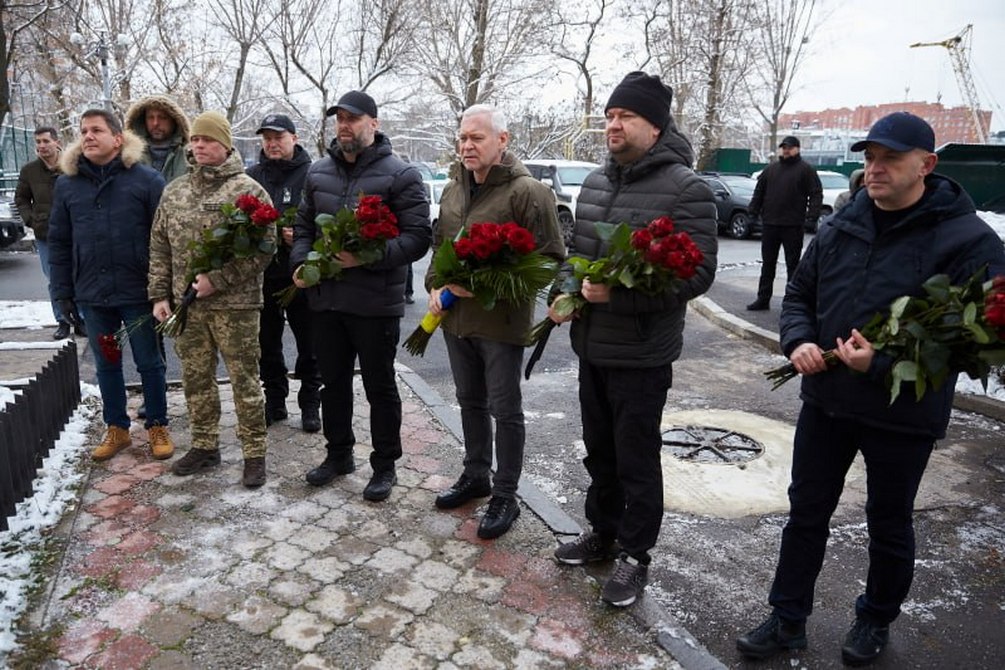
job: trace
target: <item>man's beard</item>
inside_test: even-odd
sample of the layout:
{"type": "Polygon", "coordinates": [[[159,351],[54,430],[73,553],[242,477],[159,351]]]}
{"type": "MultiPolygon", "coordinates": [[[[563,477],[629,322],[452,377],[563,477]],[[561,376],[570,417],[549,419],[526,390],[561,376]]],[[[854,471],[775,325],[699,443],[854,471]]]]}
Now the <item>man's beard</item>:
{"type": "Polygon", "coordinates": [[[345,141],[336,139],[337,145],[342,152],[346,154],[357,154],[361,152],[364,147],[360,137],[356,136],[349,140],[345,141]]]}

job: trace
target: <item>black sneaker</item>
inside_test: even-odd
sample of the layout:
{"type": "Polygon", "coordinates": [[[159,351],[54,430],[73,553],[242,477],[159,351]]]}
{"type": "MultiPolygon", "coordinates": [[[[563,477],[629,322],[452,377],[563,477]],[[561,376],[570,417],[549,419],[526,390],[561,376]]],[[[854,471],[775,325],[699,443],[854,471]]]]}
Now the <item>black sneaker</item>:
{"type": "Polygon", "coordinates": [[[138,419],[146,419],[146,412],[145,403],[144,403],[137,407],[136,415],[138,419]]]}
{"type": "Polygon", "coordinates": [[[64,321],[59,321],[56,330],[53,334],[53,339],[58,340],[67,339],[70,335],[71,329],[70,324],[64,321]]]}
{"type": "Polygon", "coordinates": [[[491,483],[487,477],[477,478],[471,478],[466,475],[462,474],[455,484],[450,488],[438,495],[435,501],[435,506],[440,509],[454,509],[473,499],[486,497],[491,495],[491,483]]]}
{"type": "Polygon", "coordinates": [[[856,618],[844,641],[841,651],[844,664],[851,666],[860,666],[869,664],[881,654],[889,640],[889,627],[875,624],[861,618],[856,618]]]}
{"type": "Polygon", "coordinates": [[[302,419],[302,429],[308,433],[316,433],[320,431],[322,427],[321,419],[318,407],[307,407],[301,409],[302,419]]]}
{"type": "Polygon", "coordinates": [[[219,450],[208,450],[192,448],[180,459],[173,464],[172,471],[175,475],[182,476],[188,476],[215,466],[219,465],[221,461],[219,450]]]}
{"type": "Polygon", "coordinates": [[[395,469],[387,469],[374,472],[363,492],[364,499],[375,502],[382,501],[388,498],[394,485],[397,482],[395,469]]]}
{"type": "Polygon", "coordinates": [[[490,498],[487,511],[483,515],[477,531],[477,536],[482,539],[495,539],[506,533],[520,514],[520,507],[518,501],[514,498],[495,496],[490,498]]]}
{"type": "Polygon", "coordinates": [[[746,306],[746,310],[751,311],[766,311],[770,309],[770,300],[765,300],[759,299],[751,303],[746,306]]]}
{"type": "Polygon", "coordinates": [[[337,476],[350,474],[356,470],[353,457],[351,453],[344,455],[341,454],[337,455],[330,453],[321,464],[306,474],[306,481],[313,486],[322,486],[328,484],[337,476]]]}
{"type": "Polygon", "coordinates": [[[757,660],[766,659],[784,650],[799,650],[807,648],[807,640],[805,632],[805,622],[791,622],[783,619],[776,614],[772,614],[767,620],[751,631],[736,640],[737,649],[746,657],[757,660]]]}
{"type": "Polygon", "coordinates": [[[561,545],[555,550],[554,555],[559,562],[569,565],[581,565],[589,562],[609,560],[615,556],[615,544],[613,540],[606,540],[597,532],[585,532],[572,541],[561,545]]]}
{"type": "Polygon", "coordinates": [[[641,563],[636,559],[622,552],[616,564],[611,576],[602,589],[601,597],[604,602],[617,607],[626,607],[634,603],[642,593],[647,583],[648,566],[641,563]]]}

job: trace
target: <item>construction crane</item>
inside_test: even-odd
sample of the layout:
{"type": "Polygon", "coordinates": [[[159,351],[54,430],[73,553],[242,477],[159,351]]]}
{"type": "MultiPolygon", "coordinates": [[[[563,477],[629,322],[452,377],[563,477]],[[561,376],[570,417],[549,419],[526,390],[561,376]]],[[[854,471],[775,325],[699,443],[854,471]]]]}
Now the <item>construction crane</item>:
{"type": "Polygon", "coordinates": [[[946,48],[949,53],[958,85],[970,112],[978,143],[987,143],[988,137],[988,132],[981,119],[979,100],[970,70],[970,42],[972,30],[972,24],[968,24],[959,34],[941,41],[931,42],[920,42],[909,45],[912,48],[919,47],[940,46],[946,48]]]}

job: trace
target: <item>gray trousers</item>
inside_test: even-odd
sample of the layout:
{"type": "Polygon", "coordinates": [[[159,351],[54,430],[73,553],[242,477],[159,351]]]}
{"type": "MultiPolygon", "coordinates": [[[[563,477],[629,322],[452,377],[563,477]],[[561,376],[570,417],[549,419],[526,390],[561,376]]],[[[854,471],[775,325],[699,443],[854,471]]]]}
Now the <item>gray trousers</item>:
{"type": "Polygon", "coordinates": [[[460,406],[465,449],[464,474],[471,478],[483,478],[488,476],[493,460],[493,440],[492,419],[495,420],[495,454],[497,466],[492,486],[494,496],[514,498],[522,468],[525,439],[525,429],[520,381],[524,347],[481,338],[459,338],[444,331],[445,341],[455,385],[457,399],[460,406]]]}

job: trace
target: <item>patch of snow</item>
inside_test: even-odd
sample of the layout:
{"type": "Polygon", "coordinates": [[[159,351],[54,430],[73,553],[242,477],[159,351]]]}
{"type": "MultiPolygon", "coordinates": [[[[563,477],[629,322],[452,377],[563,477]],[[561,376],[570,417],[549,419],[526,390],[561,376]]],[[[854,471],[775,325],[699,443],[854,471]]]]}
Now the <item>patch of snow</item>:
{"type": "Polygon", "coordinates": [[[56,323],[53,315],[51,302],[47,301],[15,300],[0,300],[0,328],[35,328],[54,327],[56,323]]]}
{"type": "MultiPolygon", "coordinates": [[[[5,656],[17,647],[12,625],[26,606],[26,592],[41,576],[32,574],[32,560],[42,547],[45,530],[57,524],[69,505],[75,504],[77,496],[75,489],[84,475],[79,466],[82,457],[86,454],[87,430],[99,406],[88,400],[99,397],[97,386],[81,383],[82,401],[63,429],[32,484],[33,496],[17,505],[15,515],[8,518],[9,529],[0,533],[0,667],[5,656]]],[[[0,387],[0,402],[13,395],[8,388],[0,387]]]]}

